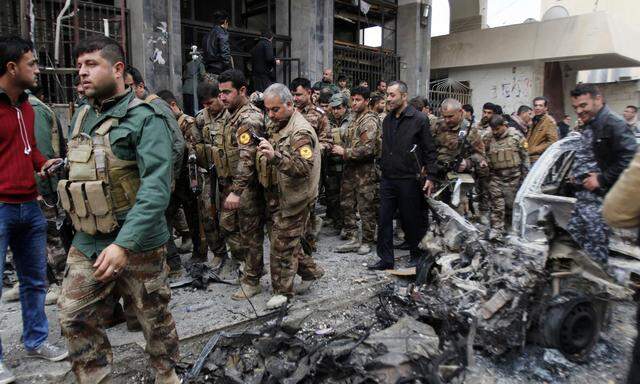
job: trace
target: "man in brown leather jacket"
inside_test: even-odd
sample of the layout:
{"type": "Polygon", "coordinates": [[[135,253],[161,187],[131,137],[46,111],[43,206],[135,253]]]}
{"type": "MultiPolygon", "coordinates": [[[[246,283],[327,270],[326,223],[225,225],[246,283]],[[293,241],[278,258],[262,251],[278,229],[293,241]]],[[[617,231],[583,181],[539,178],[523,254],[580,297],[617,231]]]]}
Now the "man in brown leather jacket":
{"type": "Polygon", "coordinates": [[[533,99],[534,109],[533,127],[527,132],[528,149],[530,157],[531,165],[533,165],[544,151],[552,144],[558,140],[558,129],[555,121],[548,113],[548,101],[544,96],[540,96],[533,99]]]}

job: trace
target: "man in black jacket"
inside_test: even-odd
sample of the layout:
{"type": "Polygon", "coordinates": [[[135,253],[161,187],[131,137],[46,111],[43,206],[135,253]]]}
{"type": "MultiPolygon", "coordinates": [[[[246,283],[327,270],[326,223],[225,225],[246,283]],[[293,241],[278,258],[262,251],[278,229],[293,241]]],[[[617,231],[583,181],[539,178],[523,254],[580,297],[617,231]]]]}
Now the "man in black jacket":
{"type": "Polygon", "coordinates": [[[273,38],[273,35],[269,30],[262,33],[258,42],[251,51],[252,75],[252,84],[255,91],[263,92],[267,87],[273,83],[275,75],[274,71],[276,64],[276,60],[274,54],[274,50],[272,42],[273,38]]]}
{"type": "Polygon", "coordinates": [[[380,206],[378,227],[377,254],[381,260],[368,268],[379,270],[394,268],[393,233],[393,215],[398,208],[406,240],[410,245],[411,263],[415,264],[421,256],[426,256],[425,251],[419,250],[418,245],[427,230],[426,216],[424,212],[423,192],[430,196],[434,186],[433,179],[437,173],[435,144],[431,134],[428,118],[408,103],[407,96],[407,85],[400,81],[394,81],[387,87],[387,103],[389,111],[383,122],[381,167],[382,171],[380,186],[380,206]],[[417,177],[421,171],[411,151],[415,144],[420,163],[426,173],[426,180],[423,185],[417,177]]]}
{"type": "Polygon", "coordinates": [[[203,42],[204,52],[204,62],[207,73],[214,75],[213,77],[217,79],[217,75],[229,69],[232,69],[231,54],[229,42],[229,34],[227,30],[229,26],[229,16],[223,11],[217,11],[214,15],[214,25],[209,34],[205,37],[203,42]]]}
{"type": "Polygon", "coordinates": [[[606,265],[608,258],[609,228],[602,216],[603,197],[630,163],[636,153],[637,147],[634,135],[627,127],[624,120],[613,112],[605,105],[603,96],[598,88],[591,84],[580,84],[570,93],[572,105],[584,126],[580,144],[577,149],[571,172],[574,182],[582,187],[576,193],[576,202],[567,229],[577,243],[581,245],[586,253],[602,265],[606,265]]]}

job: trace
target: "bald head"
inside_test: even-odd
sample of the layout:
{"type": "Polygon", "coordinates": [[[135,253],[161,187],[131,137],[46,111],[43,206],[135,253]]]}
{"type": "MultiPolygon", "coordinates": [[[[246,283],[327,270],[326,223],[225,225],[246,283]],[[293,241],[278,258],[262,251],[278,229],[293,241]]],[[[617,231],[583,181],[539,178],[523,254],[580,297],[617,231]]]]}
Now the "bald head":
{"type": "Polygon", "coordinates": [[[328,69],[324,69],[323,74],[323,81],[332,83],[333,81],[333,73],[332,69],[326,68],[328,69]]]}

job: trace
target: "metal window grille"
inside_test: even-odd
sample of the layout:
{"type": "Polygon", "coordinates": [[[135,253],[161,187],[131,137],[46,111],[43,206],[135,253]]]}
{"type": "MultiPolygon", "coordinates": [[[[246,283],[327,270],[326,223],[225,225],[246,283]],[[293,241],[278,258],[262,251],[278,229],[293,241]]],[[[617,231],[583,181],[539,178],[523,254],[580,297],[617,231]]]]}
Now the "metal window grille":
{"type": "MultiPolygon", "coordinates": [[[[105,32],[105,23],[109,27],[109,36],[121,42],[122,33],[129,37],[127,11],[125,9],[125,31],[121,31],[121,10],[119,6],[113,6],[94,3],[87,1],[77,1],[78,10],[77,17],[72,17],[62,20],[61,24],[60,47],[60,57],[58,63],[54,63],[54,57],[56,22],[56,18],[64,6],[64,0],[32,0],[34,18],[33,23],[33,40],[41,68],[40,83],[43,88],[46,101],[50,103],[68,103],[74,99],[73,81],[75,62],[73,55],[73,49],[78,41],[91,35],[105,32]]],[[[0,35],[19,34],[28,20],[20,20],[21,0],[5,0],[0,7],[2,11],[0,15],[0,35]]],[[[68,12],[74,10],[72,5],[68,12]]]]}
{"type": "Polygon", "coordinates": [[[398,79],[399,73],[399,57],[392,52],[358,45],[339,42],[334,42],[334,73],[348,77],[355,86],[357,82],[365,80],[368,82],[370,88],[373,88],[378,80],[383,80],[387,81],[398,79]]]}
{"type": "Polygon", "coordinates": [[[439,107],[444,100],[448,98],[452,98],[457,100],[464,104],[470,104],[472,92],[471,88],[469,88],[468,83],[461,82],[447,78],[430,82],[429,94],[428,99],[436,115],[440,117],[440,111],[439,107]]]}

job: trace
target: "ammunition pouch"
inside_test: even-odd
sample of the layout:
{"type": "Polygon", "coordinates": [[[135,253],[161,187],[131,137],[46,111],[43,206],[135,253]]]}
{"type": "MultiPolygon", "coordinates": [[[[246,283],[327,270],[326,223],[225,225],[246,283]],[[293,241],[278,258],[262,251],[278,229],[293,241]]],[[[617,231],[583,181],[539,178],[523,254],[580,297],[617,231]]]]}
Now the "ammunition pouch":
{"type": "Polygon", "coordinates": [[[209,158],[214,164],[218,173],[218,177],[225,178],[231,176],[229,170],[224,161],[224,149],[220,148],[210,145],[205,145],[205,149],[207,152],[209,158]]]}
{"type": "Polygon", "coordinates": [[[112,232],[119,226],[112,206],[108,188],[103,181],[96,181],[74,182],[67,180],[60,180],[57,189],[62,207],[68,214],[76,231],[81,231],[94,236],[97,232],[106,234],[112,232]]]}
{"type": "Polygon", "coordinates": [[[521,165],[521,160],[519,155],[514,150],[510,149],[501,149],[489,153],[489,158],[492,169],[497,170],[512,168],[517,167],[521,165]]]}
{"type": "Polygon", "coordinates": [[[256,156],[256,168],[258,176],[258,180],[261,186],[265,188],[269,188],[273,186],[277,185],[277,180],[276,169],[268,163],[268,159],[259,152],[256,156]]]}

